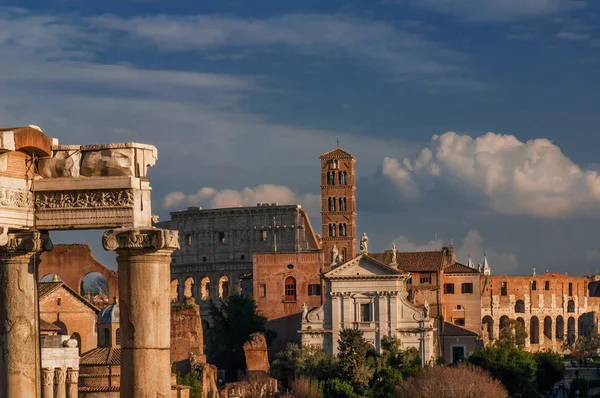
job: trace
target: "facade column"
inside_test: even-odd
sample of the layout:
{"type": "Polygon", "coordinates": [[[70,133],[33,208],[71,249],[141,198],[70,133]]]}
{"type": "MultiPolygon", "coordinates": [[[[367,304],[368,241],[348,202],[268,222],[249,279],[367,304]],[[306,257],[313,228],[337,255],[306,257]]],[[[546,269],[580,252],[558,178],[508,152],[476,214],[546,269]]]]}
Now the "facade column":
{"type": "Polygon", "coordinates": [[[117,254],[119,281],[121,344],[122,355],[120,389],[121,397],[169,397],[171,393],[170,334],[170,265],[172,252],[179,247],[177,231],[165,230],[149,227],[138,229],[128,228],[106,231],[103,236],[103,245],[106,250],[115,250],[117,254]]]}
{"type": "Polygon", "coordinates": [[[339,330],[342,329],[342,308],[341,306],[343,298],[339,292],[331,292],[331,310],[332,348],[332,355],[336,355],[338,348],[339,330]]]}
{"type": "Polygon", "coordinates": [[[78,398],[78,384],[79,368],[68,368],[67,373],[67,398],[78,398]]]}
{"type": "Polygon", "coordinates": [[[54,398],[54,368],[42,368],[42,398],[54,398]]]}
{"type": "Polygon", "coordinates": [[[495,340],[499,339],[500,335],[500,323],[499,318],[495,318],[497,319],[493,319],[493,340],[495,340]]]}
{"type": "Polygon", "coordinates": [[[8,233],[0,228],[0,288],[0,397],[23,398],[39,397],[41,393],[41,363],[39,342],[37,272],[37,266],[39,262],[39,253],[44,250],[52,250],[52,245],[47,233],[43,233],[31,231],[8,233]]]}
{"type": "Polygon", "coordinates": [[[54,398],[66,398],[66,385],[67,367],[55,367],[54,388],[54,398]]]}

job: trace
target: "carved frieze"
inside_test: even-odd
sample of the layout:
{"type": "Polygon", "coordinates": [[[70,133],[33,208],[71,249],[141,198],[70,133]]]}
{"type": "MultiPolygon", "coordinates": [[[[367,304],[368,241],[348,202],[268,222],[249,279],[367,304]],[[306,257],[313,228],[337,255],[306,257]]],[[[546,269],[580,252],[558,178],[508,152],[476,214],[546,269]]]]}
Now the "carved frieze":
{"type": "Polygon", "coordinates": [[[174,250],[179,249],[178,231],[153,228],[148,228],[144,229],[118,229],[106,231],[103,235],[102,243],[105,250],[136,249],[155,249],[153,250],[169,249],[174,250]]]}
{"type": "Polygon", "coordinates": [[[101,207],[132,207],[134,204],[134,195],[132,189],[115,189],[111,190],[93,190],[65,192],[36,192],[35,200],[36,208],[41,210],[48,209],[96,208],[101,207]]]}
{"type": "Polygon", "coordinates": [[[22,189],[0,188],[0,206],[6,207],[23,208],[31,208],[33,205],[33,194],[28,190],[22,189]]]}

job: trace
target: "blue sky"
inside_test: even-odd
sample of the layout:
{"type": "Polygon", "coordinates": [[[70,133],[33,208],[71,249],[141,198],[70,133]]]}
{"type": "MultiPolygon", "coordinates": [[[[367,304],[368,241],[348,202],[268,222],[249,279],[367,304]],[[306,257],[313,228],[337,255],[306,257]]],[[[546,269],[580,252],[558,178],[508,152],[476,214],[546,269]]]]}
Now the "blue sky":
{"type": "MultiPolygon", "coordinates": [[[[313,224],[318,228],[318,155],[332,148],[339,137],[343,148],[357,156],[359,231],[366,231],[375,250],[382,250],[395,241],[401,250],[434,248],[452,239],[463,262],[470,252],[476,262],[487,252],[494,273],[530,273],[532,268],[578,274],[600,271],[600,248],[597,240],[600,203],[598,107],[600,100],[600,8],[597,2],[564,0],[496,0],[266,1],[123,1],[79,2],[65,0],[4,2],[0,9],[0,121],[5,126],[35,124],[63,143],[142,142],[157,145],[160,159],[152,171],[153,209],[164,221],[170,211],[191,205],[220,206],[261,202],[300,203],[309,210],[313,224]]],[[[109,264],[114,256],[101,252],[98,233],[68,234],[54,234],[54,241],[83,241],[93,245],[98,257],[109,264]]]]}

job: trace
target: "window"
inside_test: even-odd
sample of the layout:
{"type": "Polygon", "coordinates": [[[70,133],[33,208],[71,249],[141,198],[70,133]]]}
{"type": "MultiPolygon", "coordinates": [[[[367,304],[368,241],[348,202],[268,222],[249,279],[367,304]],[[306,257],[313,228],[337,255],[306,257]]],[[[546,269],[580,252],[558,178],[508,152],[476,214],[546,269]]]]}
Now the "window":
{"type": "Polygon", "coordinates": [[[446,283],[445,285],[444,283],[444,294],[454,294],[454,284],[450,283],[446,283]]]}
{"type": "Polygon", "coordinates": [[[340,224],[339,227],[340,232],[340,236],[346,236],[346,224],[340,224]]]}
{"type": "Polygon", "coordinates": [[[204,300],[209,300],[210,298],[210,281],[209,277],[205,277],[201,279],[200,290],[201,299],[204,300]]]}
{"type": "Polygon", "coordinates": [[[59,298],[57,300],[57,305],[60,306],[61,306],[62,300],[63,299],[59,298]]]}
{"type": "Polygon", "coordinates": [[[346,198],[340,198],[339,201],[339,206],[341,211],[346,211],[346,198]]]}
{"type": "Polygon", "coordinates": [[[288,264],[287,267],[287,269],[291,270],[294,269],[294,265],[292,264],[288,264]]]}
{"type": "Polygon", "coordinates": [[[525,304],[523,300],[517,300],[517,302],[515,304],[515,313],[525,313],[525,304]]]}
{"type": "Polygon", "coordinates": [[[219,243],[225,243],[225,233],[223,232],[219,232],[218,235],[218,239],[219,243]]]}
{"type": "Polygon", "coordinates": [[[464,318],[454,319],[454,324],[460,326],[465,326],[465,320],[464,318]]]}
{"type": "Polygon", "coordinates": [[[334,172],[329,172],[327,173],[328,185],[335,185],[335,176],[334,172]]]}
{"type": "Polygon", "coordinates": [[[203,262],[207,262],[207,257],[203,256],[202,259],[203,262]]]}
{"type": "Polygon", "coordinates": [[[361,314],[361,321],[364,322],[371,322],[372,320],[371,305],[369,304],[360,304],[361,314]]]}
{"type": "Polygon", "coordinates": [[[411,277],[406,281],[407,285],[412,285],[412,277],[411,277]]]}
{"type": "Polygon", "coordinates": [[[188,246],[192,245],[193,241],[193,238],[191,234],[187,234],[186,237],[186,241],[188,246]]]}
{"type": "Polygon", "coordinates": [[[116,345],[120,345],[121,343],[121,338],[120,329],[119,327],[116,331],[115,338],[115,343],[116,345]]]}
{"type": "Polygon", "coordinates": [[[335,237],[336,235],[336,225],[334,224],[329,224],[329,236],[331,237],[335,237]]]}
{"type": "Polygon", "coordinates": [[[532,290],[535,290],[533,291],[537,290],[537,280],[536,282],[535,280],[531,282],[532,290]]]}
{"type": "Polygon", "coordinates": [[[544,290],[550,290],[550,283],[549,281],[545,281],[544,290]]]}
{"type": "Polygon", "coordinates": [[[568,285],[568,292],[569,290],[568,294],[569,296],[573,296],[573,285],[574,284],[570,283],[568,285]]]}
{"type": "Polygon", "coordinates": [[[222,276],[219,280],[219,297],[225,299],[229,298],[229,281],[227,276],[222,276]]]}
{"type": "Polygon", "coordinates": [[[259,287],[259,297],[263,298],[266,297],[266,284],[260,284],[259,287]]]}
{"type": "Polygon", "coordinates": [[[245,255],[241,255],[240,258],[241,260],[245,260],[245,255]]]}
{"type": "Polygon", "coordinates": [[[347,172],[339,172],[339,180],[341,185],[346,185],[347,183],[347,172]]]}
{"type": "Polygon", "coordinates": [[[502,282],[500,292],[501,296],[507,296],[507,282],[502,282]]]}
{"type": "Polygon", "coordinates": [[[328,198],[328,203],[329,211],[336,211],[336,200],[337,199],[329,197],[331,198],[328,198]]]}
{"type": "Polygon", "coordinates": [[[464,307],[461,305],[457,305],[456,308],[456,310],[464,310],[464,307]]]}
{"type": "Polygon", "coordinates": [[[110,329],[108,328],[104,328],[104,346],[106,347],[110,347],[111,343],[110,329]]]}
{"type": "Polygon", "coordinates": [[[296,280],[292,277],[287,277],[285,281],[285,298],[284,296],[285,301],[295,301],[296,299],[296,280]]]}
{"type": "Polygon", "coordinates": [[[431,275],[429,274],[421,274],[420,279],[420,284],[427,284],[431,283],[431,275]]]}
{"type": "Polygon", "coordinates": [[[321,294],[321,285],[319,284],[309,284],[308,287],[308,295],[311,296],[320,296],[321,294]]]}
{"type": "Polygon", "coordinates": [[[464,294],[472,294],[473,292],[473,283],[462,283],[461,286],[461,293],[464,294]]]}

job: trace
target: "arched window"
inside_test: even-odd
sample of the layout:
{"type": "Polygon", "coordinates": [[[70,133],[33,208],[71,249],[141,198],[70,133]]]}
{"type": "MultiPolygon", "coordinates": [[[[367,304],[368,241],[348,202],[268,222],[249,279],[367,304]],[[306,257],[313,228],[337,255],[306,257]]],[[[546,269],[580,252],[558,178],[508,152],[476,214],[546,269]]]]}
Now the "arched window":
{"type": "Polygon", "coordinates": [[[334,224],[329,224],[329,236],[331,237],[335,237],[336,235],[336,227],[338,227],[334,224]]]}
{"type": "Polygon", "coordinates": [[[206,301],[210,299],[210,278],[208,277],[204,277],[203,279],[202,277],[200,288],[201,292],[201,299],[206,301]]]}
{"type": "Polygon", "coordinates": [[[346,198],[341,198],[340,197],[339,202],[340,211],[345,211],[346,209],[346,198]]]}
{"type": "Polygon", "coordinates": [[[342,185],[346,185],[347,183],[347,172],[339,172],[339,176],[340,184],[342,185]]]}
{"type": "Polygon", "coordinates": [[[575,304],[573,300],[569,300],[568,302],[567,311],[569,313],[574,313],[575,311],[575,304]]]}
{"type": "Polygon", "coordinates": [[[329,211],[336,211],[336,200],[337,199],[329,197],[331,198],[328,198],[329,206],[329,211]]]}
{"type": "Polygon", "coordinates": [[[346,258],[347,252],[347,248],[342,248],[340,261],[343,263],[343,262],[348,260],[346,260],[347,256],[346,258]]]}
{"type": "MultiPolygon", "coordinates": [[[[524,345],[525,343],[525,341],[526,335],[516,335],[516,341],[517,345],[524,345]]],[[[517,317],[517,322],[520,323],[524,331],[525,330],[525,321],[523,318],[519,317],[518,319],[517,317]]]]}
{"type": "Polygon", "coordinates": [[[346,224],[340,224],[339,227],[340,232],[340,236],[346,236],[346,224]]]}
{"type": "Polygon", "coordinates": [[[119,327],[116,331],[115,336],[115,343],[116,345],[120,345],[121,343],[121,336],[120,329],[119,327]]]}
{"type": "Polygon", "coordinates": [[[328,172],[328,185],[335,185],[335,173],[333,172],[328,172]]]}
{"type": "Polygon", "coordinates": [[[110,329],[108,328],[104,328],[104,347],[110,347],[111,343],[110,329]]]}
{"type": "Polygon", "coordinates": [[[518,300],[515,305],[515,313],[525,313],[525,304],[523,300],[518,300]]]}
{"type": "Polygon", "coordinates": [[[290,276],[285,279],[285,301],[295,301],[296,299],[296,280],[292,277],[290,276]]]}
{"type": "Polygon", "coordinates": [[[219,281],[219,297],[225,299],[229,298],[229,281],[227,276],[222,276],[219,281]]]}
{"type": "Polygon", "coordinates": [[[499,324],[499,329],[501,332],[506,328],[509,326],[509,320],[508,316],[504,315],[500,317],[499,324]]]}

